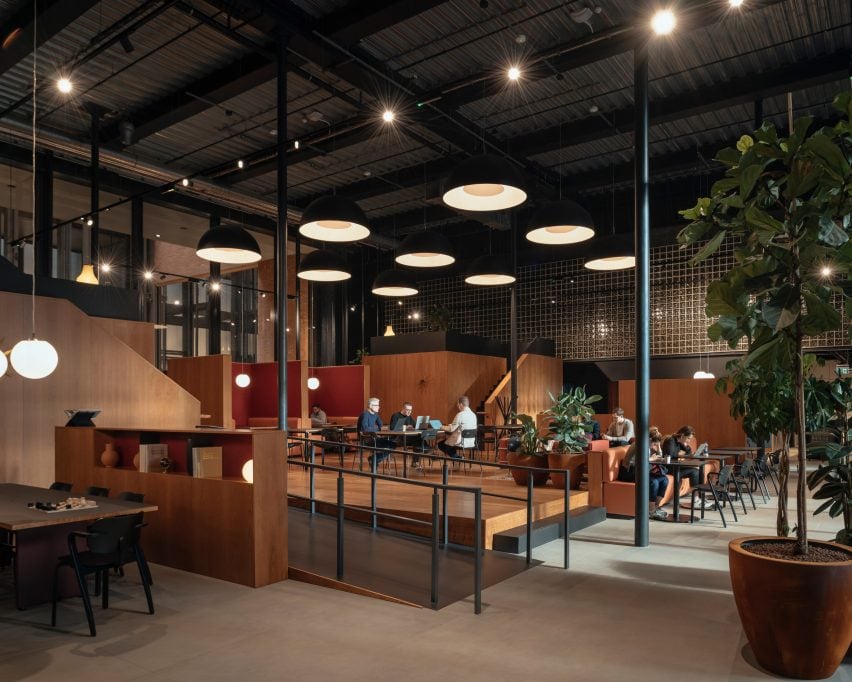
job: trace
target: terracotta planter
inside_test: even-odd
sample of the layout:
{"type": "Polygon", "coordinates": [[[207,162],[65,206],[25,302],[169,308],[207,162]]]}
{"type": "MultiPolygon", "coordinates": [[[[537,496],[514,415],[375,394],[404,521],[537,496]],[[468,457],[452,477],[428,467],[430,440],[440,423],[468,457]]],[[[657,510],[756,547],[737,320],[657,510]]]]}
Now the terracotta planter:
{"type": "Polygon", "coordinates": [[[729,542],[729,561],[732,586],[742,625],[757,661],[767,670],[787,677],[799,679],[823,679],[831,676],[842,661],[852,641],[852,559],[852,551],[838,544],[810,541],[810,545],[819,545],[848,551],[849,560],[829,563],[801,562],[765,557],[748,552],[742,546],[761,541],[793,542],[773,537],[745,537],[729,542]]]}
{"type": "MultiPolygon", "coordinates": [[[[586,463],[586,457],[585,453],[576,453],[550,452],[547,457],[548,463],[548,468],[555,469],[566,469],[570,471],[570,485],[571,489],[579,489],[579,484],[583,469],[586,463]]],[[[554,487],[560,489],[564,489],[566,481],[565,473],[550,473],[550,479],[554,487]]]]}
{"type": "MultiPolygon", "coordinates": [[[[532,467],[542,467],[546,459],[540,456],[526,455],[522,455],[517,452],[508,452],[508,459],[509,464],[532,467]]],[[[520,486],[528,486],[529,472],[522,470],[516,470],[512,469],[511,474],[516,484],[520,486]]],[[[533,474],[533,484],[539,486],[545,485],[548,479],[548,472],[537,472],[533,474]]]]}
{"type": "Polygon", "coordinates": [[[105,448],[100,457],[103,466],[110,468],[115,467],[120,460],[119,454],[115,449],[114,444],[110,442],[106,444],[105,448]]]}

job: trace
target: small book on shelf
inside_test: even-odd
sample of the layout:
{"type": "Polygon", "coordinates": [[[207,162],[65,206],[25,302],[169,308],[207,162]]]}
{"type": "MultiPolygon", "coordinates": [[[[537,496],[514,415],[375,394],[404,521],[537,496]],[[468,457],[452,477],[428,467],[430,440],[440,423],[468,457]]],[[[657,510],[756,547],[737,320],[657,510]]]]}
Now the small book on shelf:
{"type": "Polygon", "coordinates": [[[161,470],[161,459],[168,456],[168,444],[154,443],[152,444],[140,444],[139,455],[139,472],[156,472],[161,470]]]}
{"type": "Polygon", "coordinates": [[[210,446],[206,447],[196,447],[192,449],[192,476],[200,478],[222,478],[222,448],[219,446],[210,446]]]}

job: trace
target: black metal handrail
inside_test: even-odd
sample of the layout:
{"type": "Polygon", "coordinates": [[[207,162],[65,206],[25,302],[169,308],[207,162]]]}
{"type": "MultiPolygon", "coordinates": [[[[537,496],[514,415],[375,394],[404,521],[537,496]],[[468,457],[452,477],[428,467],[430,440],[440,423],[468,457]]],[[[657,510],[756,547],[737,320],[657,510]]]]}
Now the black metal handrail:
{"type": "MultiPolygon", "coordinates": [[[[377,480],[433,488],[433,542],[436,551],[442,536],[444,546],[449,543],[448,524],[447,490],[474,494],[476,499],[474,525],[474,541],[476,561],[481,562],[481,501],[483,496],[526,502],[526,564],[532,564],[532,537],[534,486],[533,472],[563,473],[566,477],[563,501],[564,517],[563,569],[569,568],[570,505],[570,471],[566,469],[530,467],[519,465],[469,459],[464,461],[473,464],[479,463],[502,469],[528,471],[527,495],[523,497],[485,491],[481,487],[450,485],[448,481],[448,462],[457,462],[459,458],[453,458],[435,453],[413,452],[392,448],[371,446],[361,443],[348,444],[362,449],[392,453],[407,456],[425,456],[442,461],[442,479],[441,484],[381,474],[376,471],[377,457],[372,457],[372,470],[367,472],[320,464],[314,461],[314,446],[347,447],[346,443],[294,436],[289,436],[290,440],[303,442],[303,453],[310,452],[310,461],[306,460],[299,465],[309,467],[309,497],[287,493],[293,498],[308,500],[310,512],[316,514],[315,473],[317,469],[338,472],[338,523],[341,524],[345,509],[362,511],[363,507],[353,507],[344,505],[342,495],[343,483],[342,474],[371,477],[371,528],[376,530],[378,517],[386,517],[409,521],[419,525],[429,525],[424,521],[377,511],[377,480]],[[437,531],[438,514],[436,506],[439,488],[442,492],[442,534],[437,531]]],[[[475,613],[481,613],[481,595],[475,591],[475,613]]],[[[475,572],[475,582],[481,586],[481,564],[475,572]]],[[[433,582],[437,590],[436,574],[432,573],[433,582]]],[[[338,547],[339,557],[342,561],[342,548],[338,547]]],[[[435,554],[433,564],[438,560],[435,554]]],[[[342,564],[337,569],[342,572],[342,564]]]]}

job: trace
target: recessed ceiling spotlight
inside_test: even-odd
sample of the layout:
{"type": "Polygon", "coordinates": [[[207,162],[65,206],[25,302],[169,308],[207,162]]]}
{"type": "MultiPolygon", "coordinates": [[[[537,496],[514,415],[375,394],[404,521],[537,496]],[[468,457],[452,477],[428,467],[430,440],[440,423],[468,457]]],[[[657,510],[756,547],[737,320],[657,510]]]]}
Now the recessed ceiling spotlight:
{"type": "Polygon", "coordinates": [[[59,91],[64,94],[68,94],[72,91],[73,87],[71,80],[67,77],[61,77],[57,80],[56,85],[59,91]]]}
{"type": "Polygon", "coordinates": [[[656,12],[653,17],[651,22],[651,26],[654,32],[658,35],[669,35],[674,29],[677,22],[674,13],[669,9],[664,9],[656,12]]]}
{"type": "Polygon", "coordinates": [[[731,6],[735,8],[738,8],[743,5],[744,0],[729,0],[731,6]]]}
{"type": "Polygon", "coordinates": [[[395,117],[395,115],[393,111],[389,110],[385,110],[382,115],[382,118],[384,122],[389,123],[393,121],[395,117]]]}
{"type": "Polygon", "coordinates": [[[521,73],[519,67],[513,66],[509,68],[507,73],[509,80],[513,81],[517,81],[520,77],[521,73]]]}
{"type": "Polygon", "coordinates": [[[243,169],[245,164],[244,165],[244,161],[241,159],[237,161],[237,165],[238,169],[243,169]]]}

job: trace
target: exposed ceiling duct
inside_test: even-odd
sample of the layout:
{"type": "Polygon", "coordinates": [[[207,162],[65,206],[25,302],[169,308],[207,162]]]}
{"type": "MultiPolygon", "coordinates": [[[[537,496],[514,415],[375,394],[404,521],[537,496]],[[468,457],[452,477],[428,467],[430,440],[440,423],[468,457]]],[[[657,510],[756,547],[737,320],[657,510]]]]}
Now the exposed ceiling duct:
{"type": "MultiPolygon", "coordinates": [[[[199,177],[194,177],[190,186],[179,188],[182,193],[198,196],[223,207],[253,214],[274,220],[277,216],[277,204],[236,191],[199,177]]],[[[130,155],[101,148],[100,153],[100,166],[128,178],[155,185],[179,184],[183,176],[172,169],[138,159],[130,155]]],[[[61,134],[53,132],[39,131],[39,146],[73,161],[88,164],[92,152],[88,145],[61,134]]],[[[3,121],[0,125],[0,135],[8,136],[9,141],[17,146],[29,147],[33,138],[30,126],[12,121],[3,121]]],[[[393,250],[398,244],[396,240],[372,233],[363,243],[384,250],[393,250]]],[[[287,221],[295,226],[301,222],[301,211],[288,206],[287,221]]]]}

